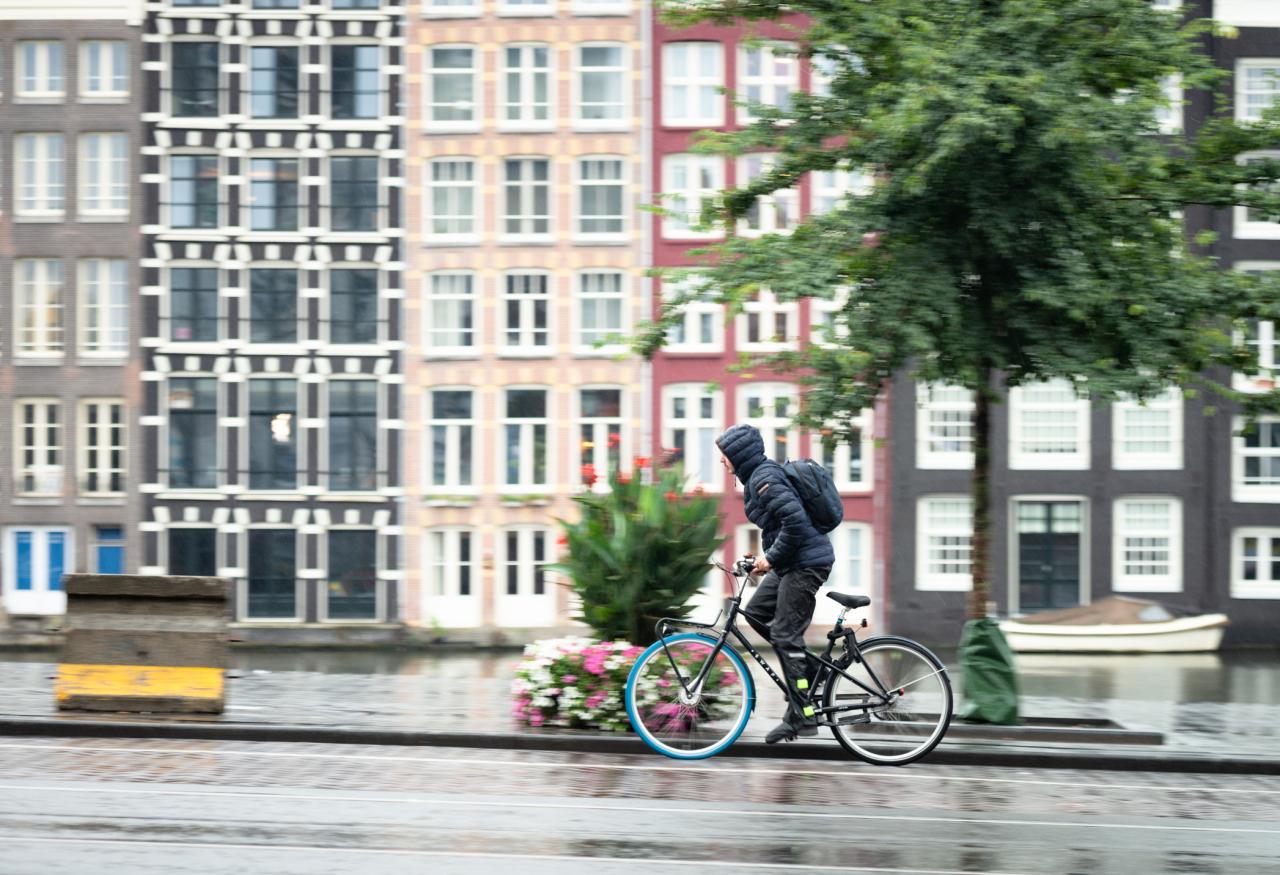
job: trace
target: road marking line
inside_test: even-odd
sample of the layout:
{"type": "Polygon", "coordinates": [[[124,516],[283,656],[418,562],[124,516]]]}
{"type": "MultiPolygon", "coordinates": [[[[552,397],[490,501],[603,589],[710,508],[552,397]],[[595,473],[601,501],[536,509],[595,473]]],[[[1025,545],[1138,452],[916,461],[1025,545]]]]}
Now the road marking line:
{"type": "Polygon", "coordinates": [[[83,747],[0,743],[0,749],[55,751],[61,753],[89,752],[94,753],[126,753],[170,755],[184,753],[202,756],[263,757],[457,765],[466,764],[511,768],[524,766],[567,769],[633,771],[790,775],[829,777],[855,777],[859,779],[946,781],[965,783],[1001,784],[1191,793],[1280,795],[1280,789],[1230,788],[1099,783],[918,774],[895,771],[850,768],[843,770],[718,767],[690,765],[645,765],[614,763],[582,763],[541,760],[514,760],[395,756],[363,754],[336,754],[292,751],[186,750],[179,748],[140,748],[103,746],[83,747]]]}
{"type": "Polygon", "coordinates": [[[0,790],[28,792],[114,794],[286,800],[293,801],[346,802],[455,807],[536,809],[601,812],[784,818],[818,820],[889,821],[902,822],[1045,827],[1145,831],[1280,835],[1280,829],[1172,825],[1162,824],[1126,824],[1089,821],[1049,821],[994,818],[921,816],[885,814],[881,815],[763,809],[697,808],[670,806],[609,805],[572,803],[474,800],[452,797],[392,797],[369,795],[360,796],[215,790],[204,787],[189,790],[122,787],[86,787],[55,785],[51,786],[0,784],[0,790]]]}
{"type": "MultiPolygon", "coordinates": [[[[333,847],[329,846],[268,845],[220,842],[187,842],[140,839],[111,839],[47,837],[26,837],[10,834],[0,834],[0,840],[17,843],[24,842],[159,847],[193,849],[219,848],[223,849],[334,854],[406,855],[419,857],[537,861],[576,863],[683,866],[688,867],[867,873],[874,875],[973,875],[958,870],[916,869],[785,863],[737,862],[733,861],[562,855],[548,854],[519,854],[491,852],[437,851],[414,849],[333,847]]],[[[989,872],[985,875],[1026,875],[1026,873],[989,872]]]]}

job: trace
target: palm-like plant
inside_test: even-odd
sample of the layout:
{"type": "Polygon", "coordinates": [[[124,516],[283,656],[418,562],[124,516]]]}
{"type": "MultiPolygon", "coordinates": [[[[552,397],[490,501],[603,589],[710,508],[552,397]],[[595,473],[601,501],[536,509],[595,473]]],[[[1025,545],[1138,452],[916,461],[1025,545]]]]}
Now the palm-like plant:
{"type": "Polygon", "coordinates": [[[582,618],[601,640],[621,640],[644,646],[656,640],[655,624],[663,617],[686,618],[692,609],[689,602],[705,583],[710,556],[725,540],[720,534],[721,518],[715,498],[683,491],[684,476],[677,466],[656,466],[648,483],[613,470],[609,476],[609,493],[590,493],[574,498],[582,512],[578,522],[560,521],[568,556],[554,567],[566,575],[566,584],[580,597],[582,618]]]}

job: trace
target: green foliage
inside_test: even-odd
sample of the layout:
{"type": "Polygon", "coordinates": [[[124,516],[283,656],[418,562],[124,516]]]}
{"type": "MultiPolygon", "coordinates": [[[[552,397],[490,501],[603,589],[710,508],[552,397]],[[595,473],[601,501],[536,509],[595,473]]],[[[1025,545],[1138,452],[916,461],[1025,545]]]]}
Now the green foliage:
{"type": "Polygon", "coordinates": [[[614,472],[609,477],[610,492],[602,494],[591,493],[574,498],[582,513],[579,522],[559,521],[567,544],[568,558],[554,566],[568,576],[567,584],[581,599],[582,617],[601,641],[621,640],[644,646],[656,640],[655,625],[662,617],[688,617],[690,599],[705,583],[711,554],[725,541],[719,534],[721,519],[716,498],[683,491],[684,476],[677,467],[655,467],[651,483],[614,472]]]}

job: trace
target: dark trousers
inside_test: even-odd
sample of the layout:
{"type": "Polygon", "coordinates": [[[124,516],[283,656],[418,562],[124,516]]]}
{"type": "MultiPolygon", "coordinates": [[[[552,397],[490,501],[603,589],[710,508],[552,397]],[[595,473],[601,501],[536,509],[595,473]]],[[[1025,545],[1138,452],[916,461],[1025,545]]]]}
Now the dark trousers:
{"type": "Polygon", "coordinates": [[[778,655],[787,685],[789,701],[796,711],[802,711],[802,704],[808,697],[809,671],[804,640],[804,634],[811,622],[816,607],[816,595],[830,574],[831,567],[790,569],[781,575],[772,570],[768,572],[743,612],[749,624],[773,646],[778,655]]]}

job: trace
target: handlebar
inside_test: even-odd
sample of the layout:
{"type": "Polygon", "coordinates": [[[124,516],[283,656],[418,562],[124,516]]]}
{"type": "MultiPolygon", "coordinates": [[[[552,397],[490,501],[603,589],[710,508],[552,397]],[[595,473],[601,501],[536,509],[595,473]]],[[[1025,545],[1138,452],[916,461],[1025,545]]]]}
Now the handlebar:
{"type": "Polygon", "coordinates": [[[749,577],[753,575],[755,559],[756,557],[752,554],[744,554],[743,557],[735,562],[731,569],[720,562],[714,562],[714,565],[725,573],[735,578],[749,577]]]}

